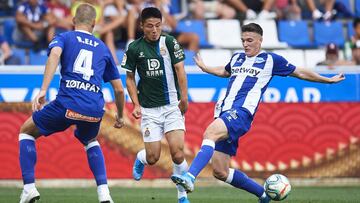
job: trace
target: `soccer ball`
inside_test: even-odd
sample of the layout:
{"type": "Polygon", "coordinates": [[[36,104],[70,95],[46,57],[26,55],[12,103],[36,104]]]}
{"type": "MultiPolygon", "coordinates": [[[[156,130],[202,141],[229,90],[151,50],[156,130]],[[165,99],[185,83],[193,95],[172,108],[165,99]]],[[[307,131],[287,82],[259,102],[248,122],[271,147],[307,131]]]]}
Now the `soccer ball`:
{"type": "Polygon", "coordinates": [[[291,190],[291,186],[289,180],[284,176],[280,174],[274,174],[267,178],[264,184],[264,188],[267,195],[273,200],[277,201],[284,200],[289,194],[291,190]]]}

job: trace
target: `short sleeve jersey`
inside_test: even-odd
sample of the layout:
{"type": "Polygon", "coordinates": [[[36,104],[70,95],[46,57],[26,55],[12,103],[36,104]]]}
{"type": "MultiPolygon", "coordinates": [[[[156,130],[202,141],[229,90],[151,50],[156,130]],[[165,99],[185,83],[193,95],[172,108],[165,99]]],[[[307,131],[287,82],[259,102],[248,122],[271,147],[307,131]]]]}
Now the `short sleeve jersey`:
{"type": "Polygon", "coordinates": [[[235,108],[245,108],[252,115],[254,115],[263,94],[267,88],[268,85],[274,75],[283,76],[287,76],[293,72],[296,67],[288,62],[285,58],[276,54],[262,51],[258,55],[251,57],[246,56],[244,52],[238,52],[233,55],[229,63],[224,68],[231,74],[226,94],[224,99],[218,102],[218,106],[220,106],[222,112],[235,108]]]}
{"type": "Polygon", "coordinates": [[[64,107],[87,116],[102,117],[104,110],[104,101],[102,91],[101,92],[102,81],[106,82],[120,78],[119,72],[116,66],[110,51],[102,41],[96,38],[90,33],[83,31],[71,31],[57,35],[50,43],[48,49],[49,53],[53,47],[62,47],[62,53],[60,63],[61,67],[60,72],[61,73],[60,88],[56,100],[60,102],[64,107]]]}
{"type": "Polygon", "coordinates": [[[128,49],[124,55],[121,66],[128,71],[133,72],[137,71],[140,78],[137,85],[139,102],[142,107],[148,108],[157,107],[177,103],[180,99],[179,87],[174,65],[184,60],[185,58],[184,52],[182,48],[175,38],[169,35],[161,35],[159,40],[155,42],[149,42],[144,38],[140,38],[130,44],[128,49]]]}

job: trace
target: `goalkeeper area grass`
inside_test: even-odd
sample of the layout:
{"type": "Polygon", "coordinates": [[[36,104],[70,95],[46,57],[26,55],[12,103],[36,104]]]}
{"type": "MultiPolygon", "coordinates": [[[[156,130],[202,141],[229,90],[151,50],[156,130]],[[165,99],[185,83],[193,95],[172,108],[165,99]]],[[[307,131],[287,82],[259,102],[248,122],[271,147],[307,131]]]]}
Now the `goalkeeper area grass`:
{"type": "MultiPolygon", "coordinates": [[[[289,196],[280,203],[360,203],[360,186],[353,187],[347,186],[345,187],[293,187],[289,196]]],[[[130,188],[115,187],[110,188],[112,197],[115,203],[177,203],[177,192],[175,189],[167,188],[130,188]]],[[[191,203],[257,203],[257,199],[255,196],[244,191],[229,187],[196,187],[194,192],[188,195],[191,203]]],[[[39,202],[48,203],[98,203],[96,189],[94,186],[93,188],[37,188],[41,195],[41,198],[39,202]]],[[[19,197],[21,192],[21,188],[14,188],[0,187],[0,203],[19,202],[19,197]]]]}

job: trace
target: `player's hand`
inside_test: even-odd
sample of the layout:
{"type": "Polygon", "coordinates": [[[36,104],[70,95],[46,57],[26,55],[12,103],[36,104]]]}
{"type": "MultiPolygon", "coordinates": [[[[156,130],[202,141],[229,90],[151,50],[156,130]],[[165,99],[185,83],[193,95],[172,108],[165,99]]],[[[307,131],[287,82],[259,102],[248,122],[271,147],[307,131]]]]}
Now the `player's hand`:
{"type": "Polygon", "coordinates": [[[118,116],[117,114],[116,117],[116,118],[114,126],[116,128],[122,128],[125,124],[124,119],[123,118],[118,116]]]}
{"type": "Polygon", "coordinates": [[[42,109],[42,108],[45,103],[45,101],[46,91],[42,90],[40,90],[40,91],[36,97],[34,99],[32,103],[32,111],[34,112],[39,110],[42,109]]]}
{"type": "Polygon", "coordinates": [[[202,58],[198,52],[193,58],[197,66],[204,72],[207,72],[205,71],[206,65],[204,63],[202,58]]]}
{"type": "Polygon", "coordinates": [[[339,73],[341,74],[338,74],[330,78],[330,82],[328,83],[337,83],[343,80],[345,80],[345,75],[343,73],[339,73]]]}
{"type": "Polygon", "coordinates": [[[141,111],[141,109],[139,105],[135,105],[134,107],[134,111],[133,109],[132,115],[137,119],[138,119],[142,116],[141,111]]]}
{"type": "Polygon", "coordinates": [[[188,108],[188,100],[180,100],[180,102],[178,106],[183,116],[185,114],[188,108]]]}

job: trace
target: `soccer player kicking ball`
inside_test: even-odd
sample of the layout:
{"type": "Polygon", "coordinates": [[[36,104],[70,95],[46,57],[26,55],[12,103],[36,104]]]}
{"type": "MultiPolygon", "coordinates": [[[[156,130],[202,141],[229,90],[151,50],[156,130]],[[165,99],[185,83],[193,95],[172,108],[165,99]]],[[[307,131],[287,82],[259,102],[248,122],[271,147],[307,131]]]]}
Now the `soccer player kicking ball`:
{"type": "MultiPolygon", "coordinates": [[[[184,157],[184,135],[185,127],[183,114],[186,112],[188,104],[187,87],[187,81],[183,61],[185,58],[183,50],[174,37],[161,34],[162,26],[162,15],[159,9],[153,7],[149,7],[142,10],[141,15],[141,28],[145,35],[131,43],[123,58],[122,66],[127,72],[127,76],[126,83],[128,91],[134,105],[134,109],[132,113],[135,118],[141,118],[141,127],[145,148],[138,152],[133,169],[133,176],[135,180],[140,180],[143,174],[145,165],[153,165],[159,160],[161,151],[161,140],[164,135],[169,145],[171,155],[173,163],[173,168],[174,174],[182,174],[187,171],[188,167],[187,163],[184,157]],[[137,87],[135,80],[135,72],[137,71],[139,75],[139,81],[137,87]]],[[[185,189],[178,185],[178,203],[189,203],[185,189]]]]}
{"type": "Polygon", "coordinates": [[[262,29],[258,24],[250,23],[242,27],[242,35],[241,37],[244,50],[233,55],[230,61],[225,67],[209,68],[205,65],[199,55],[193,58],[202,71],[221,77],[228,77],[230,78],[225,98],[217,103],[215,111],[215,120],[205,129],[204,137],[201,148],[192,163],[187,173],[180,175],[174,174],[171,178],[173,182],[184,187],[189,192],[194,191],[194,183],[196,178],[201,171],[208,163],[212,158],[213,175],[218,179],[226,182],[237,188],[245,190],[257,196],[260,203],[266,203],[270,202],[270,198],[265,194],[263,187],[250,178],[243,172],[230,168],[230,161],[231,157],[236,155],[238,144],[238,139],[242,136],[249,130],[262,95],[265,91],[269,82],[274,75],[285,76],[289,75],[295,77],[305,80],[324,83],[336,83],[345,79],[343,74],[336,75],[330,78],[324,77],[308,69],[296,67],[280,56],[276,54],[266,52],[261,50],[262,37],[263,33],[262,29]]]}
{"type": "Polygon", "coordinates": [[[75,31],[65,32],[56,36],[49,45],[49,56],[46,64],[42,86],[40,91],[34,100],[32,106],[34,113],[21,127],[19,137],[20,163],[24,187],[20,198],[20,203],[34,202],[41,197],[35,186],[34,170],[36,162],[36,155],[35,140],[42,135],[48,136],[56,132],[63,131],[72,125],[76,125],[75,136],[85,147],[88,159],[88,163],[96,181],[99,202],[104,203],[113,203],[108,186],[104,158],[99,144],[96,139],[99,129],[101,120],[104,113],[104,102],[103,95],[101,91],[101,81],[110,82],[114,90],[117,115],[114,127],[120,128],[124,125],[123,118],[124,93],[118,70],[116,66],[109,50],[102,41],[94,37],[91,33],[95,24],[95,19],[96,15],[95,10],[90,4],[81,4],[78,8],[75,16],[73,20],[75,27],[75,31]],[[59,91],[56,99],[43,107],[47,90],[57,68],[59,61],[61,66],[61,78],[59,91]]]}

